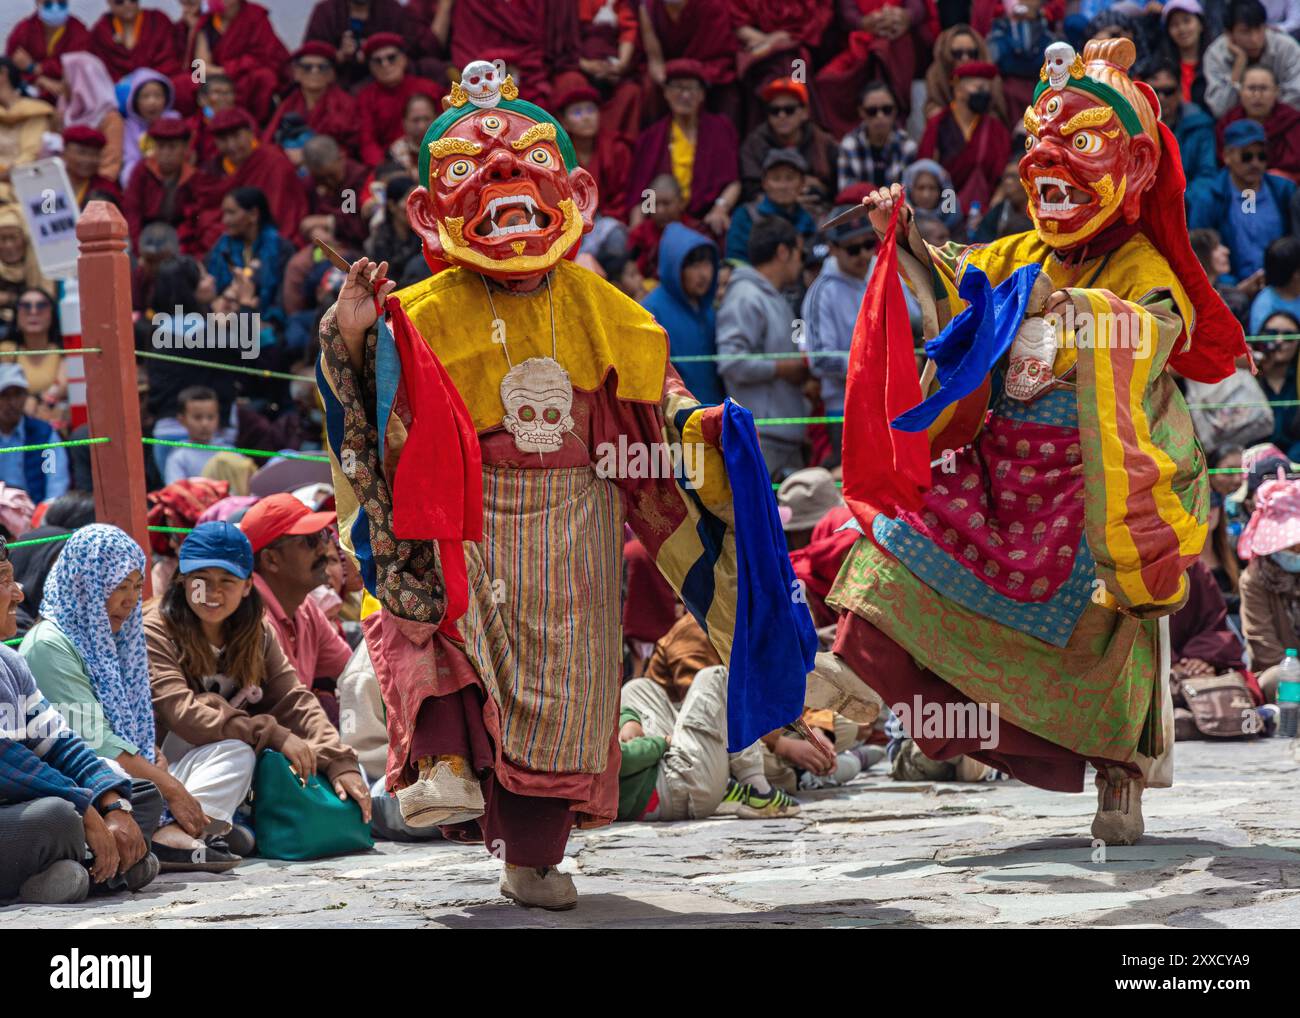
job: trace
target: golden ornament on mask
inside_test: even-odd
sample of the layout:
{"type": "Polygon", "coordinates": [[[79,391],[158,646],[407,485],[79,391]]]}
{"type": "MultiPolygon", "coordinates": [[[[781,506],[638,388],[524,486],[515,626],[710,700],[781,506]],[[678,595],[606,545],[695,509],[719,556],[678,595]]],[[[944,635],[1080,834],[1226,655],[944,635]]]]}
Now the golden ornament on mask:
{"type": "Polygon", "coordinates": [[[500,98],[507,101],[516,100],[519,96],[519,91],[512,77],[507,74],[500,89],[500,98]]]}
{"type": "Polygon", "coordinates": [[[1071,117],[1060,129],[1061,135],[1069,135],[1084,128],[1097,127],[1109,122],[1114,116],[1114,110],[1108,106],[1093,106],[1080,111],[1071,117]]]}
{"type": "Polygon", "coordinates": [[[537,123],[523,132],[518,138],[511,141],[511,147],[518,151],[524,150],[541,141],[555,142],[557,137],[555,126],[549,123],[537,123]]]}
{"type": "Polygon", "coordinates": [[[1036,136],[1041,133],[1041,120],[1036,111],[1031,107],[1026,109],[1023,120],[1024,126],[1028,134],[1036,136]]]}
{"type": "Polygon", "coordinates": [[[440,159],[450,155],[478,155],[482,153],[483,149],[479,143],[459,138],[441,138],[429,143],[428,148],[431,159],[440,159]]]}
{"type": "Polygon", "coordinates": [[[468,94],[459,82],[453,84],[448,99],[450,105],[457,108],[465,106],[469,102],[469,98],[468,94]]]}
{"type": "Polygon", "coordinates": [[[1071,78],[1080,79],[1085,76],[1085,65],[1082,56],[1077,52],[1069,70],[1071,78]]]}

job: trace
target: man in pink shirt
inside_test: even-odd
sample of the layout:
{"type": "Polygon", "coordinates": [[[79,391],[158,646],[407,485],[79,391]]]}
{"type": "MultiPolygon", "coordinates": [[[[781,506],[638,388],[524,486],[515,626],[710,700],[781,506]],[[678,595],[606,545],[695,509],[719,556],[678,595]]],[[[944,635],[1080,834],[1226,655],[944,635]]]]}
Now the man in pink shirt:
{"type": "Polygon", "coordinates": [[[326,580],[328,528],[336,524],[335,512],[313,512],[292,494],[282,493],[268,496],[252,506],[239,524],[252,545],[255,557],[254,585],[266,603],[266,612],[286,654],[294,666],[301,681],[315,693],[337,728],[339,711],[333,687],[351,655],[351,650],[309,594],[326,580]]]}

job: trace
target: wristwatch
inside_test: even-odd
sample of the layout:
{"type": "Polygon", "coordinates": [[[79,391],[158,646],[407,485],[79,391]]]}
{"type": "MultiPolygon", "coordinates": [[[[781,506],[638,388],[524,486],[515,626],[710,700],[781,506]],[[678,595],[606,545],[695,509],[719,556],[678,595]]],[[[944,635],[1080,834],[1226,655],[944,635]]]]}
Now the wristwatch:
{"type": "Polygon", "coordinates": [[[133,808],[130,802],[124,798],[120,798],[112,802],[99,808],[99,812],[101,816],[105,816],[109,813],[120,810],[129,815],[133,814],[133,808]]]}

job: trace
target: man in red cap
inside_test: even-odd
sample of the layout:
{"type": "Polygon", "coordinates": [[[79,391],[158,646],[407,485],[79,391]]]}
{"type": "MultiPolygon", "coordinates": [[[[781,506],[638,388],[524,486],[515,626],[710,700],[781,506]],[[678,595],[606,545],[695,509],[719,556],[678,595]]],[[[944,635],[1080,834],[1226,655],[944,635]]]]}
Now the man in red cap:
{"type": "Polygon", "coordinates": [[[996,65],[987,62],[973,61],[957,65],[953,72],[953,100],[948,109],[941,111],[930,118],[918,149],[918,158],[937,160],[951,174],[962,208],[969,210],[976,201],[986,209],[991,195],[1011,154],[1011,134],[998,117],[987,115],[992,101],[992,83],[998,76],[996,65]]]}
{"type": "Polygon", "coordinates": [[[292,56],[292,73],[296,86],[280,103],[262,135],[263,142],[272,142],[283,118],[290,113],[300,115],[315,134],[331,136],[353,159],[360,156],[359,113],[356,100],[336,82],[335,49],[330,44],[319,41],[307,41],[292,56]]]}
{"type": "Polygon", "coordinates": [[[177,75],[182,71],[179,56],[174,47],[174,28],[170,19],[162,11],[142,9],[140,0],[107,0],[107,10],[91,28],[90,50],[103,61],[111,77],[116,81],[141,68],[149,68],[170,77],[177,75]]]}
{"type": "Polygon", "coordinates": [[[64,53],[89,50],[91,43],[90,32],[78,18],[69,15],[65,7],[52,11],[40,0],[35,1],[36,12],[18,22],[10,33],[5,46],[5,54],[17,65],[25,83],[40,90],[42,98],[52,101],[62,77],[61,58],[64,53]]]}
{"type": "Polygon", "coordinates": [[[194,210],[192,179],[197,171],[188,161],[188,148],[191,132],[186,120],[170,117],[157,119],[147,133],[153,144],[152,154],[134,166],[127,182],[122,209],[129,227],[133,247],[137,244],[142,228],[152,222],[164,222],[178,228],[192,217],[194,210]]]}
{"type": "Polygon", "coordinates": [[[632,149],[622,136],[612,130],[602,130],[602,117],[599,92],[575,75],[570,78],[579,82],[557,93],[553,102],[553,108],[572,139],[579,164],[591,173],[597,184],[602,214],[625,220],[627,212],[626,187],[632,159],[632,149]]]}
{"type": "Polygon", "coordinates": [[[99,165],[107,140],[103,133],[91,127],[81,125],[67,128],[63,133],[64,148],[62,157],[79,207],[84,209],[90,200],[107,200],[120,207],[123,200],[123,195],[117,184],[99,174],[99,165]]]}
{"type": "Polygon", "coordinates": [[[740,146],[740,164],[743,202],[757,197],[761,188],[762,167],[768,153],[775,149],[793,149],[801,154],[808,165],[807,186],[819,190],[826,201],[836,192],[837,140],[813,122],[809,115],[809,97],[807,87],[804,83],[786,77],[772,80],[760,89],[759,96],[765,106],[766,120],[753,129],[740,146]]]}
{"type": "Polygon", "coordinates": [[[199,206],[198,227],[199,243],[206,251],[222,236],[221,199],[232,189],[245,186],[258,187],[266,195],[273,218],[283,237],[293,243],[302,219],[307,213],[307,195],[301,179],[282,150],[272,144],[259,144],[254,135],[254,121],[247,112],[236,107],[217,114],[209,124],[219,157],[203,168],[195,183],[196,198],[199,206]]]}
{"type": "Polygon", "coordinates": [[[384,160],[387,148],[403,135],[402,121],[405,105],[411,94],[429,95],[438,104],[447,91],[431,80],[408,73],[409,61],[406,52],[406,40],[394,33],[377,33],[366,40],[363,50],[373,81],[362,89],[357,98],[361,136],[361,157],[364,164],[372,168],[384,160]]]}
{"type": "Polygon", "coordinates": [[[260,500],[246,512],[239,526],[252,545],[254,556],[254,584],[266,604],[265,614],[302,683],[317,694],[334,724],[338,723],[337,704],[333,695],[334,684],[351,656],[351,650],[310,595],[313,590],[326,582],[327,545],[333,539],[327,528],[337,525],[335,512],[313,512],[291,493],[279,493],[260,500]]]}
{"type": "Polygon", "coordinates": [[[190,70],[198,59],[206,74],[224,73],[235,83],[237,102],[253,115],[259,125],[270,117],[274,97],[286,82],[285,70],[290,54],[273,29],[267,10],[260,5],[242,0],[209,0],[208,10],[194,35],[183,78],[186,82],[190,81],[190,70]]]}

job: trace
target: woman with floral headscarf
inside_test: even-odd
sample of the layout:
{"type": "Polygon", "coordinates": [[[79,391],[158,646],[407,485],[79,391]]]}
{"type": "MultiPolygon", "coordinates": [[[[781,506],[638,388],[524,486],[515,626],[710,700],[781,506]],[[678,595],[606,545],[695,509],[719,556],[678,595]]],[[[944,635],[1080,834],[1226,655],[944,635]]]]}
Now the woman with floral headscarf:
{"type": "Polygon", "coordinates": [[[1289,648],[1300,649],[1300,481],[1277,479],[1263,482],[1255,497],[1255,509],[1239,540],[1238,555],[1249,563],[1240,578],[1242,628],[1248,647],[1251,666],[1268,701],[1276,700],[1280,664],[1289,648]]]}
{"type": "Polygon", "coordinates": [[[169,815],[154,836],[153,849],[164,869],[226,870],[241,861],[218,840],[198,841],[212,823],[181,781],[168,771],[168,763],[156,746],[155,720],[140,599],[146,562],[142,549],[123,531],[110,525],[92,524],[78,529],[64,546],[46,584],[38,622],[26,635],[18,650],[36,676],[41,692],[62,710],[70,727],[116,770],[131,778],[153,782],[166,801],[169,815]]]}

